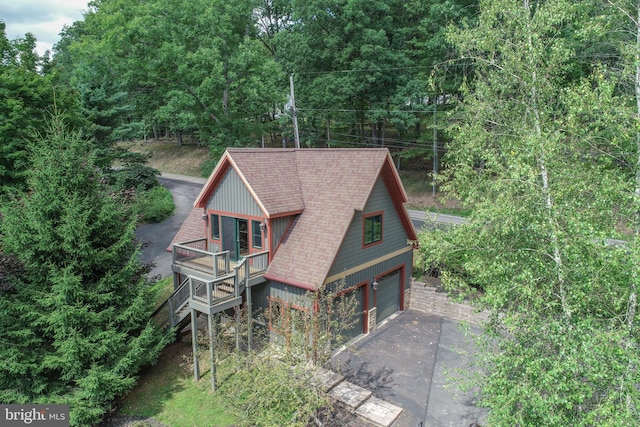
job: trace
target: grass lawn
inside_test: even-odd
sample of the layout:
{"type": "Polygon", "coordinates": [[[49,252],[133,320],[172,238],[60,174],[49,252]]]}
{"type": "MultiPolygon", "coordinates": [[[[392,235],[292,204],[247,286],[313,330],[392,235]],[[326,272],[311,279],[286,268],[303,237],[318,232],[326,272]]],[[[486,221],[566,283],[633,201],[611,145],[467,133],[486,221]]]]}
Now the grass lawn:
{"type": "Polygon", "coordinates": [[[151,155],[148,165],[162,172],[198,177],[202,176],[202,163],[208,158],[209,152],[209,148],[200,146],[193,144],[186,144],[178,147],[174,140],[150,140],[148,141],[122,142],[119,144],[133,152],[146,153],[151,155]]]}
{"type": "Polygon", "coordinates": [[[201,373],[205,376],[198,382],[194,381],[191,359],[191,343],[181,341],[170,345],[164,350],[156,365],[143,372],[135,388],[123,399],[118,415],[146,417],[150,417],[168,426],[175,427],[214,426],[227,426],[238,425],[239,421],[227,407],[223,393],[215,393],[211,391],[209,364],[206,355],[200,358],[201,373]]]}
{"type": "MultiPolygon", "coordinates": [[[[126,416],[152,418],[168,426],[174,427],[213,426],[224,426],[239,425],[238,420],[227,407],[223,393],[213,393],[211,389],[208,353],[200,356],[200,366],[203,377],[198,383],[193,378],[192,347],[190,341],[186,339],[169,345],[163,351],[156,365],[145,369],[141,374],[136,386],[120,402],[119,416],[126,416]]],[[[173,293],[173,279],[168,277],[157,282],[154,286],[159,289],[158,306],[173,293]]]]}
{"type": "Polygon", "coordinates": [[[407,209],[424,210],[446,214],[464,216],[468,216],[470,212],[465,210],[460,202],[454,199],[448,198],[442,192],[437,192],[434,197],[432,193],[432,184],[430,175],[427,172],[418,170],[403,170],[399,173],[408,198],[407,209]]]}

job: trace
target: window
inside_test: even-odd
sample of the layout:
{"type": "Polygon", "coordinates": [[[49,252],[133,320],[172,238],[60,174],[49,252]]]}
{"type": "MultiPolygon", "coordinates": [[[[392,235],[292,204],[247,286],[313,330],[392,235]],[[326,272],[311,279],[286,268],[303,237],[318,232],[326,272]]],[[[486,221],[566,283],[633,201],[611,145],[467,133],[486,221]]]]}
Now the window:
{"type": "Polygon", "coordinates": [[[293,341],[311,343],[312,337],[312,329],[314,324],[311,319],[312,314],[308,308],[298,306],[274,297],[268,296],[268,306],[267,317],[269,330],[285,339],[288,346],[293,341]]]}
{"type": "Polygon", "coordinates": [[[379,213],[364,217],[363,232],[363,239],[364,245],[369,245],[378,242],[382,241],[382,215],[383,214],[379,213]]]}
{"type": "Polygon", "coordinates": [[[220,228],[219,215],[213,213],[210,217],[211,234],[211,238],[216,240],[220,239],[220,228]]]}
{"type": "Polygon", "coordinates": [[[261,222],[259,221],[253,220],[252,223],[252,243],[254,248],[262,248],[262,237],[261,222]]]}

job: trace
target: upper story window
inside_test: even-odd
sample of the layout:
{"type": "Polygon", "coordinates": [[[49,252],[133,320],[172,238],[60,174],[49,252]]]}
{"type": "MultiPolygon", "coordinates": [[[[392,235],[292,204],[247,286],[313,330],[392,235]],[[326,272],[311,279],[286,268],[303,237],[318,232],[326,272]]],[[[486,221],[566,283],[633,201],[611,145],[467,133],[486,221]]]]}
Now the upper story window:
{"type": "Polygon", "coordinates": [[[363,217],[363,242],[365,246],[373,244],[382,241],[382,218],[383,216],[381,212],[370,214],[363,217]]]}
{"type": "Polygon", "coordinates": [[[252,243],[254,248],[262,248],[262,235],[261,222],[259,221],[253,220],[252,223],[252,243]]]}
{"type": "Polygon", "coordinates": [[[220,226],[219,215],[213,213],[210,217],[211,234],[211,238],[215,240],[221,239],[220,238],[220,226]]]}

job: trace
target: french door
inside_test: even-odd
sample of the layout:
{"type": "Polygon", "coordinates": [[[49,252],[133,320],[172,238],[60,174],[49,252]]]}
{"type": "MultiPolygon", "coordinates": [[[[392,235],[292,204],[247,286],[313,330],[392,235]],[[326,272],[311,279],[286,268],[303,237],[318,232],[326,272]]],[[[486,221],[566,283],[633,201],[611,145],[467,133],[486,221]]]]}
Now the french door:
{"type": "Polygon", "coordinates": [[[231,260],[236,261],[249,254],[249,234],[248,221],[249,220],[223,216],[222,218],[222,250],[224,251],[229,250],[231,260]]]}

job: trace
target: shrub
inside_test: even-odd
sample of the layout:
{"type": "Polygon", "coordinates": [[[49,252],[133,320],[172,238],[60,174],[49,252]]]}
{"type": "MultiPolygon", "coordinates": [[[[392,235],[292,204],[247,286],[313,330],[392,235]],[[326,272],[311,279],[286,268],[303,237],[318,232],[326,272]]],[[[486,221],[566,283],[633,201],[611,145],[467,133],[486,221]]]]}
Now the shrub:
{"type": "Polygon", "coordinates": [[[136,211],[139,217],[139,221],[146,223],[158,223],[163,221],[173,214],[175,207],[171,193],[164,187],[158,185],[147,191],[139,191],[136,203],[136,211]]]}

